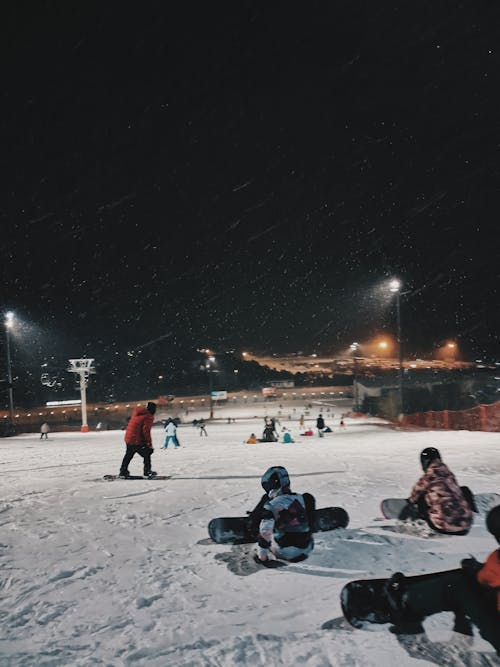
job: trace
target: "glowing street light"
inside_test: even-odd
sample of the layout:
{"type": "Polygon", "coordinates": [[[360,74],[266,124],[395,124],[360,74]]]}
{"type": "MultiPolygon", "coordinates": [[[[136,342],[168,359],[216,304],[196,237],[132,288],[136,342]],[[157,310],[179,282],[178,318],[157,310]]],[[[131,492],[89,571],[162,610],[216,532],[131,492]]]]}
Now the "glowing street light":
{"type": "Polygon", "coordinates": [[[12,329],[14,322],[14,313],[10,311],[5,314],[5,316],[6,344],[7,364],[8,386],[9,409],[10,421],[13,425],[14,414],[13,393],[12,369],[10,347],[10,330],[12,329]]]}
{"type": "Polygon", "coordinates": [[[214,415],[213,387],[213,380],[212,373],[215,372],[211,370],[211,365],[216,363],[216,359],[211,350],[207,348],[205,351],[208,356],[205,364],[205,368],[208,374],[209,384],[210,413],[210,419],[212,419],[214,415]]]}
{"type": "Polygon", "coordinates": [[[354,409],[356,412],[359,411],[359,402],[358,381],[358,377],[357,358],[356,354],[359,349],[359,343],[354,342],[349,346],[353,356],[354,372],[353,382],[354,386],[354,409]]]}
{"type": "Polygon", "coordinates": [[[399,413],[400,415],[404,413],[403,393],[403,356],[402,349],[401,326],[400,299],[401,291],[401,282],[397,279],[392,279],[389,284],[389,291],[396,294],[396,304],[397,326],[398,363],[398,378],[399,400],[399,413]]]}

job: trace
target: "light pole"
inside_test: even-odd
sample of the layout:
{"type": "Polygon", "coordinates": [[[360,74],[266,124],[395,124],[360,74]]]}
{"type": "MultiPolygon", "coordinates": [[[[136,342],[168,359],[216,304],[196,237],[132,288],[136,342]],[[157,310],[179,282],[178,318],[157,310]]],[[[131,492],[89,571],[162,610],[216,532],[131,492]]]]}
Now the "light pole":
{"type": "Polygon", "coordinates": [[[7,365],[8,387],[9,409],[10,418],[11,424],[13,424],[14,416],[13,393],[12,373],[12,369],[10,347],[10,329],[12,328],[14,319],[14,314],[10,311],[5,314],[6,343],[7,365]]]}
{"type": "Polygon", "coordinates": [[[70,365],[67,370],[68,372],[72,372],[79,376],[79,382],[81,397],[81,409],[82,419],[81,432],[89,432],[89,427],[87,421],[87,412],[86,391],[88,384],[89,375],[96,372],[94,367],[92,365],[95,359],[85,358],[79,359],[69,359],[70,365]]]}
{"type": "Polygon", "coordinates": [[[213,380],[212,376],[211,365],[209,362],[215,362],[215,356],[209,356],[207,361],[205,367],[208,373],[209,381],[209,386],[210,408],[210,419],[212,419],[214,415],[214,408],[213,395],[212,397],[213,391],[213,380]]]}
{"type": "Polygon", "coordinates": [[[401,292],[401,282],[397,279],[393,279],[390,283],[389,288],[391,292],[396,294],[396,304],[397,326],[398,361],[398,378],[399,410],[399,415],[404,414],[403,387],[403,353],[402,349],[401,326],[400,298],[401,292]]]}
{"type": "Polygon", "coordinates": [[[357,413],[359,410],[359,400],[358,385],[357,358],[356,354],[360,345],[356,341],[350,345],[350,349],[353,355],[353,363],[354,369],[353,367],[354,387],[354,409],[357,413]]]}

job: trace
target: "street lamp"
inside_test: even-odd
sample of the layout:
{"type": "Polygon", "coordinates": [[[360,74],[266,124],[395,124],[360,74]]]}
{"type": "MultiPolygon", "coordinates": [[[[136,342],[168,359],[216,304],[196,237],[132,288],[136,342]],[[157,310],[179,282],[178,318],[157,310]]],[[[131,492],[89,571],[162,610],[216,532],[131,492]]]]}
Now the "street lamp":
{"type": "Polygon", "coordinates": [[[208,373],[209,381],[210,408],[210,419],[212,419],[214,415],[213,398],[213,382],[211,366],[210,362],[215,362],[215,356],[209,356],[207,361],[205,367],[208,373]]]}
{"type": "Polygon", "coordinates": [[[403,389],[403,354],[402,350],[401,327],[400,299],[401,291],[401,282],[397,279],[392,279],[389,285],[390,292],[395,293],[396,295],[397,334],[398,354],[398,382],[399,404],[399,415],[404,414],[403,389]]]}
{"type": "Polygon", "coordinates": [[[358,385],[357,358],[356,354],[359,348],[359,344],[356,342],[354,342],[349,346],[353,356],[354,374],[354,409],[357,413],[359,410],[359,398],[358,385]]]}
{"type": "Polygon", "coordinates": [[[10,311],[5,314],[6,343],[7,364],[8,386],[9,407],[9,411],[11,424],[13,424],[14,416],[13,394],[12,371],[10,348],[10,331],[14,322],[14,313],[10,311]]]}

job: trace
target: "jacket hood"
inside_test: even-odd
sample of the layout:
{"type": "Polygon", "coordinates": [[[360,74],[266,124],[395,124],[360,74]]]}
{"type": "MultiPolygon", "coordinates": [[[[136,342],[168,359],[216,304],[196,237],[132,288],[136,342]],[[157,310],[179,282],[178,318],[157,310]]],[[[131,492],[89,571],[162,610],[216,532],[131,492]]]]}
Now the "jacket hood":
{"type": "Polygon", "coordinates": [[[142,416],[147,415],[153,416],[147,409],[142,407],[139,407],[134,410],[134,415],[138,416],[142,416]]]}

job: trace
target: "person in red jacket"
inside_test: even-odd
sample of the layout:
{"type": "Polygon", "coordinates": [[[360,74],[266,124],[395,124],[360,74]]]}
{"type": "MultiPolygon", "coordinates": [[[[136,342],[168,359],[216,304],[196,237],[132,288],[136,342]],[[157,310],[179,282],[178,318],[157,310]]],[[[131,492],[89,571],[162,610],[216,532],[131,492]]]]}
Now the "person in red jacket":
{"type": "MultiPolygon", "coordinates": [[[[495,648],[500,657],[500,548],[491,553],[484,564],[472,557],[461,560],[461,568],[437,573],[431,578],[424,577],[410,585],[403,573],[395,573],[387,582],[386,593],[389,604],[394,613],[394,626],[389,629],[396,634],[416,634],[425,632],[422,622],[426,617],[436,613],[453,612],[455,617],[454,630],[465,635],[473,636],[473,626],[477,627],[479,634],[495,648]]],[[[500,545],[500,505],[490,510],[486,518],[486,527],[500,545]]]]}
{"type": "MultiPolygon", "coordinates": [[[[475,576],[476,581],[480,584],[483,594],[489,598],[499,615],[498,619],[499,625],[499,635],[500,633],[500,548],[490,554],[484,564],[478,561],[474,558],[470,558],[462,560],[462,568],[475,576]]],[[[500,544],[500,504],[489,511],[486,520],[486,526],[489,532],[495,537],[496,541],[500,544]]]]}
{"type": "Polygon", "coordinates": [[[126,478],[130,476],[128,469],[129,464],[136,453],[140,455],[143,459],[144,467],[144,476],[149,477],[157,474],[151,470],[151,456],[154,450],[152,445],[151,428],[153,424],[156,405],[154,402],[148,402],[146,408],[137,407],[128,423],[125,434],[126,452],[120,468],[120,477],[126,478]]]}

